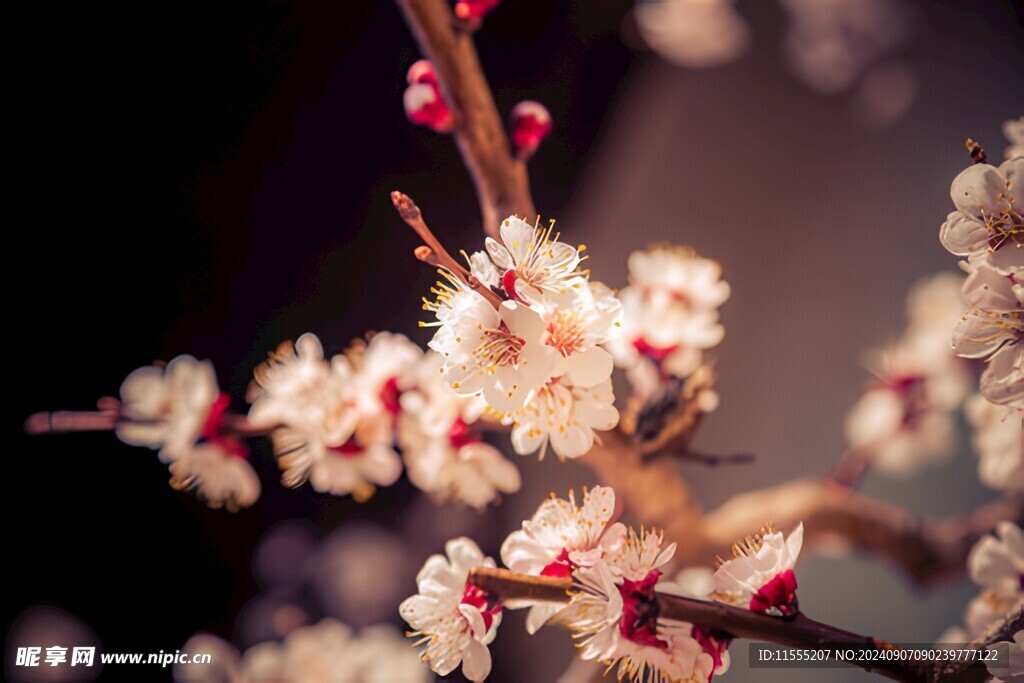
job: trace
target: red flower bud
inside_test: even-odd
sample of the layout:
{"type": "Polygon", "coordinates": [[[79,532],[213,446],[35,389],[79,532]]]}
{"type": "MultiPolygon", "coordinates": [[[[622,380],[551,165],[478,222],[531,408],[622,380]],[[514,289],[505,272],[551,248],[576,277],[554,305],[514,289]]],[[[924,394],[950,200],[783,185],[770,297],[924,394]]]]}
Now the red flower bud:
{"type": "Polygon", "coordinates": [[[408,86],[403,95],[403,103],[407,116],[412,123],[443,133],[451,132],[454,126],[454,119],[451,111],[441,95],[435,70],[431,62],[427,60],[419,60],[412,65],[407,74],[408,86]]]}
{"type": "Polygon", "coordinates": [[[454,12],[457,18],[472,29],[477,28],[484,17],[498,6],[500,0],[458,0],[455,5],[454,12]]]}
{"type": "Polygon", "coordinates": [[[517,104],[513,109],[510,117],[511,135],[512,142],[518,157],[523,160],[529,159],[535,153],[541,142],[550,132],[552,128],[552,119],[547,109],[540,103],[533,101],[524,101],[517,104]]]}

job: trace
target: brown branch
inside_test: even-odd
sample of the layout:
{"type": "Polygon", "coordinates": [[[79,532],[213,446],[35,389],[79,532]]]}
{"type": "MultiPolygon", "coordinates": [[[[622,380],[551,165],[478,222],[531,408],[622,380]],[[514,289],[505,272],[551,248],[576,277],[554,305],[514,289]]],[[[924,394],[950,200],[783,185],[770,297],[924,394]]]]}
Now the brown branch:
{"type": "MultiPolygon", "coordinates": [[[[965,647],[976,648],[983,648],[1001,642],[1014,641],[1014,635],[1024,629],[1024,598],[1020,598],[1004,619],[996,622],[992,625],[978,638],[965,647]]],[[[933,680],[978,681],[988,680],[990,674],[986,666],[982,661],[952,661],[936,672],[933,680]]],[[[1016,673],[1008,668],[1004,673],[1016,673]]],[[[999,675],[999,669],[995,669],[994,675],[999,675]]]]}
{"type": "Polygon", "coordinates": [[[532,216],[536,213],[529,189],[529,182],[525,163],[512,155],[510,145],[470,35],[456,28],[456,20],[446,0],[396,0],[423,54],[434,64],[442,93],[455,117],[454,137],[464,162],[473,180],[479,199],[485,233],[496,238],[500,221],[512,214],[532,216]]]}
{"type": "MultiPolygon", "coordinates": [[[[727,633],[733,637],[799,647],[820,648],[829,647],[886,650],[899,649],[885,641],[849,632],[811,619],[800,613],[793,619],[778,618],[723,604],[659,593],[660,618],[686,622],[727,633]]],[[[505,570],[480,567],[470,571],[468,583],[479,587],[502,601],[529,600],[542,600],[552,602],[568,602],[573,584],[570,578],[556,578],[518,574],[505,570]]],[[[850,662],[867,670],[896,680],[928,681],[928,672],[907,661],[885,659],[877,661],[850,662]]]]}
{"type": "Polygon", "coordinates": [[[963,576],[968,551],[978,539],[1006,519],[1024,523],[1024,498],[1009,498],[987,503],[965,516],[954,516],[943,519],[924,519],[899,507],[838,486],[831,486],[815,480],[799,480],[768,489],[737,495],[714,511],[704,515],[680,474],[676,463],[667,458],[643,458],[639,448],[618,432],[602,433],[602,442],[584,457],[602,482],[614,488],[620,501],[638,520],[664,529],[666,537],[679,543],[675,560],[682,565],[712,565],[715,555],[769,521],[784,532],[803,521],[807,546],[825,542],[839,543],[889,559],[922,587],[963,576]]]}

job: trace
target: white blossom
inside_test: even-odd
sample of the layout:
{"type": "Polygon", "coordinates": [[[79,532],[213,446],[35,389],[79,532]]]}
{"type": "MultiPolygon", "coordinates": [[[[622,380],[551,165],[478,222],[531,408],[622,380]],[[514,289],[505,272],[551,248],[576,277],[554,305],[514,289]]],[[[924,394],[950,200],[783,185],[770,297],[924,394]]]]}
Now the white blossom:
{"type": "Polygon", "coordinates": [[[161,461],[169,463],[170,485],[177,490],[191,490],[212,508],[225,508],[231,511],[250,506],[259,498],[261,487],[258,476],[247,460],[249,451],[242,441],[223,432],[224,414],[230,402],[230,396],[220,393],[212,363],[184,355],[174,358],[166,367],[148,366],[133,371],[121,385],[122,419],[115,429],[119,438],[126,443],[158,449],[161,461]]]}
{"type": "Polygon", "coordinates": [[[984,484],[992,488],[1013,491],[1024,491],[1024,414],[1020,409],[993,404],[980,395],[974,395],[966,402],[965,409],[967,418],[973,429],[972,443],[979,458],[979,477],[984,484]]]}
{"type": "Polygon", "coordinates": [[[255,380],[250,389],[250,419],[254,424],[275,427],[271,435],[285,486],[298,486],[308,479],[315,490],[341,495],[351,494],[361,501],[371,496],[375,487],[392,485],[401,474],[401,462],[394,448],[394,418],[398,410],[401,379],[419,360],[423,352],[401,335],[380,332],[366,344],[357,344],[344,355],[336,355],[328,364],[318,339],[312,334],[302,335],[294,346],[284,343],[254,372],[255,380]]]}
{"type": "Polygon", "coordinates": [[[1024,680],[1024,630],[1020,630],[1013,634],[1013,641],[999,641],[994,645],[1006,644],[1008,651],[1008,662],[987,662],[986,666],[992,676],[991,683],[1019,683],[1024,680]]]}
{"type": "Polygon", "coordinates": [[[574,386],[564,377],[542,387],[525,407],[513,413],[505,419],[513,425],[511,438],[514,449],[521,456],[539,451],[542,460],[549,444],[559,458],[577,458],[588,452],[598,438],[594,431],[605,431],[613,428],[618,422],[619,414],[614,405],[614,397],[610,378],[597,386],[589,387],[574,386]]]}
{"type": "Polygon", "coordinates": [[[733,559],[720,561],[713,578],[714,586],[713,599],[766,614],[792,616],[798,609],[796,595],[797,583],[793,569],[802,547],[803,529],[802,522],[785,538],[783,533],[772,530],[771,526],[733,546],[733,559]]]}
{"type": "Polygon", "coordinates": [[[636,682],[690,681],[704,683],[715,673],[723,673],[728,666],[728,660],[716,659],[695,637],[696,630],[691,624],[658,618],[656,589],[661,573],[659,569],[670,559],[675,546],[663,547],[663,536],[652,531],[638,534],[629,529],[618,552],[596,561],[592,566],[576,568],[574,578],[584,588],[573,594],[569,605],[560,617],[575,634],[583,660],[597,660],[613,666],[618,662],[618,676],[636,682]]]}
{"type": "Polygon", "coordinates": [[[949,214],[940,231],[940,240],[949,251],[958,255],[979,255],[995,270],[1004,275],[1024,276],[1024,226],[1020,190],[1021,176],[1024,171],[1024,157],[1016,157],[1004,162],[998,168],[985,163],[975,164],[962,171],[953,181],[950,193],[957,210],[949,214]]]}
{"type": "Polygon", "coordinates": [[[471,681],[482,681],[490,674],[491,656],[487,646],[494,639],[502,617],[500,604],[492,605],[486,593],[466,583],[469,570],[477,566],[495,567],[493,560],[485,557],[474,542],[466,537],[450,540],[446,545],[446,556],[434,555],[429,558],[417,576],[419,593],[403,601],[399,609],[402,616],[415,631],[408,635],[418,639],[415,645],[425,645],[422,656],[434,672],[443,676],[450,674],[461,662],[463,675],[471,681]]]}
{"type": "Polygon", "coordinates": [[[164,367],[154,365],[142,367],[130,373],[121,386],[121,418],[115,429],[118,438],[129,445],[145,446],[159,451],[160,461],[170,462],[191,450],[201,436],[205,424],[219,393],[214,367],[209,361],[199,361],[190,355],[183,355],[175,358],[164,367]]]}
{"type": "MultiPolygon", "coordinates": [[[[611,488],[598,486],[588,491],[585,487],[582,505],[577,505],[574,492],[570,490],[568,500],[552,496],[541,504],[531,519],[523,522],[521,529],[510,534],[501,547],[502,562],[513,572],[535,575],[569,577],[575,568],[592,566],[596,561],[617,550],[624,537],[625,528],[619,523],[608,525],[615,512],[614,492],[611,488]]],[[[556,603],[532,603],[527,620],[527,630],[532,634],[564,608],[556,603]]]]}
{"type": "Polygon", "coordinates": [[[646,359],[656,364],[662,373],[682,377],[692,374],[702,361],[704,351],[721,343],[725,329],[719,324],[717,308],[731,295],[729,285],[721,279],[721,267],[716,261],[699,257],[690,248],[659,245],[642,251],[633,252],[629,258],[630,286],[623,289],[619,294],[624,310],[622,334],[609,346],[618,365],[632,369],[646,359]]]}
{"type": "Polygon", "coordinates": [[[537,303],[545,294],[555,294],[567,292],[579,276],[577,268],[582,259],[578,249],[558,240],[559,234],[553,234],[554,221],[545,228],[532,226],[515,216],[511,216],[503,221],[499,229],[500,242],[488,236],[485,242],[488,254],[501,274],[501,282],[505,291],[513,300],[525,304],[537,303]]]}
{"type": "Polygon", "coordinates": [[[971,578],[980,585],[992,591],[999,599],[1012,600],[1024,595],[1024,533],[1014,522],[1004,521],[997,524],[995,535],[987,535],[981,538],[972,549],[968,559],[968,567],[971,578]]]}
{"type": "Polygon", "coordinates": [[[402,410],[398,423],[398,440],[410,479],[414,485],[441,501],[454,499],[481,510],[502,493],[514,493],[522,485],[518,469],[495,448],[483,442],[472,426],[479,418],[485,406],[481,398],[460,397],[438,373],[442,363],[441,357],[432,352],[425,356],[416,373],[415,388],[403,392],[401,399],[402,410]]]}

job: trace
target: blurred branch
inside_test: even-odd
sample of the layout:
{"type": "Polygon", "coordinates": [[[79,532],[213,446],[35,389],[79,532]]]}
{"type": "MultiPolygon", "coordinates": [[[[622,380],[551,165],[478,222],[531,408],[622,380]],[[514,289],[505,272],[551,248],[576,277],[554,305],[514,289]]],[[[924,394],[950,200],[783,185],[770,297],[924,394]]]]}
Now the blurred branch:
{"type": "MultiPolygon", "coordinates": [[[[886,641],[853,633],[810,619],[801,613],[792,619],[779,618],[723,604],[659,593],[657,597],[660,605],[660,618],[686,622],[727,633],[733,637],[792,646],[816,648],[826,646],[875,650],[898,650],[886,641]]],[[[568,602],[573,585],[571,579],[524,575],[503,570],[479,567],[470,571],[468,583],[479,587],[501,600],[541,600],[557,602],[568,602]]],[[[896,680],[911,681],[929,681],[928,672],[907,661],[888,660],[850,662],[864,669],[896,680]]]]}
{"type": "MultiPolygon", "coordinates": [[[[24,431],[29,435],[61,434],[94,431],[112,431],[122,422],[141,422],[121,416],[119,401],[108,397],[100,401],[112,401],[117,404],[116,410],[110,407],[96,411],[64,411],[40,412],[30,415],[24,423],[24,431]]],[[[224,417],[223,433],[245,439],[268,435],[274,428],[254,427],[243,414],[226,413],[224,417]]]]}
{"type": "Polygon", "coordinates": [[[497,238],[499,222],[512,213],[529,217],[535,214],[525,162],[513,157],[504,128],[482,69],[470,34],[458,29],[447,0],[396,0],[406,21],[425,57],[434,64],[442,93],[453,112],[455,120],[454,137],[464,162],[473,180],[479,199],[485,233],[497,238]]]}
{"type": "Polygon", "coordinates": [[[925,520],[902,508],[847,489],[813,480],[801,480],[736,496],[706,515],[695,501],[674,460],[666,458],[644,458],[638,447],[617,431],[601,435],[603,442],[584,457],[603,482],[615,489],[623,504],[638,520],[664,529],[666,537],[679,543],[675,560],[682,565],[711,565],[715,555],[769,521],[784,531],[803,521],[807,546],[823,542],[837,543],[889,559],[919,585],[927,586],[963,575],[971,546],[1003,519],[1024,523],[1024,498],[1008,498],[984,504],[967,515],[925,520]]]}
{"type": "MultiPolygon", "coordinates": [[[[1015,634],[1024,630],[1024,598],[1021,598],[1009,612],[1005,619],[998,621],[988,628],[982,636],[972,642],[970,646],[980,648],[1002,642],[1013,642],[1015,634]]],[[[957,661],[949,663],[936,674],[935,680],[988,680],[991,675],[983,662],[975,661],[957,661]]],[[[1019,673],[1009,669],[1004,674],[1013,674],[1019,673]]]]}

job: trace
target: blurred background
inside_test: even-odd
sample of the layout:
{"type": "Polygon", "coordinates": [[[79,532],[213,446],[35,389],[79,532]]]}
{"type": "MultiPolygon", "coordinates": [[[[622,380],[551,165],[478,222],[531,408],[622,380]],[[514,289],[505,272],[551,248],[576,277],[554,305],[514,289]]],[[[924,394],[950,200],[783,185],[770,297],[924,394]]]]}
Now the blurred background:
{"type": "MultiPolygon", "coordinates": [[[[214,510],[168,487],[166,467],[149,451],[120,445],[111,433],[26,438],[20,422],[35,410],[89,409],[136,367],[183,353],[211,359],[239,411],[252,370],[280,341],[314,331],[333,354],[367,330],[393,330],[426,345],[418,296],[434,279],[411,255],[418,242],[391,207],[387,192],[398,188],[415,198],[447,243],[472,250],[482,243],[476,197],[450,138],[408,124],[401,106],[407,68],[419,55],[393,3],[281,2],[36,7],[17,9],[12,178],[8,279],[14,385],[7,458],[7,673],[12,681],[12,634],[38,618],[33,605],[72,614],[104,652],[174,651],[197,631],[210,631],[245,649],[293,624],[330,614],[356,627],[398,619],[397,610],[423,560],[456,534],[471,535],[490,555],[549,492],[596,483],[585,464],[518,458],[524,490],[484,513],[432,503],[403,479],[365,504],[281,485],[268,443],[258,443],[251,458],[264,487],[258,504],[237,514],[214,510]]],[[[996,1],[860,2],[845,0],[722,3],[714,12],[615,0],[588,3],[504,1],[476,36],[480,56],[503,115],[522,99],[537,99],[550,109],[556,127],[529,166],[537,209],[558,222],[570,243],[587,242],[594,276],[612,286],[625,285],[627,252],[659,240],[686,243],[721,263],[734,294],[721,311],[728,332],[717,352],[721,406],[702,427],[696,446],[704,452],[754,452],[755,464],[711,469],[681,464],[703,503],[713,507],[731,494],[829,470],[844,447],[841,418],[864,386],[863,351],[900,333],[906,289],[920,276],[957,267],[936,236],[949,209],[948,183],[968,162],[962,140],[971,135],[1001,160],[1003,120],[1024,115],[1024,32],[1018,6],[996,1]]],[[[901,642],[930,642],[956,622],[976,588],[967,582],[922,594],[876,559],[805,557],[800,571],[801,607],[816,619],[901,642]]],[[[952,514],[995,495],[978,484],[975,459],[965,438],[954,461],[905,482],[870,476],[865,490],[925,514],[952,514]]],[[[554,681],[575,654],[567,634],[553,630],[530,639],[513,612],[496,640],[493,681],[554,681]]],[[[724,680],[819,681],[823,671],[747,671],[742,643],[724,680]]],[[[829,670],[828,680],[867,681],[866,673],[829,670]]],[[[138,668],[123,667],[102,677],[141,680],[138,668]]],[[[171,676],[147,667],[145,681],[171,676]]]]}

